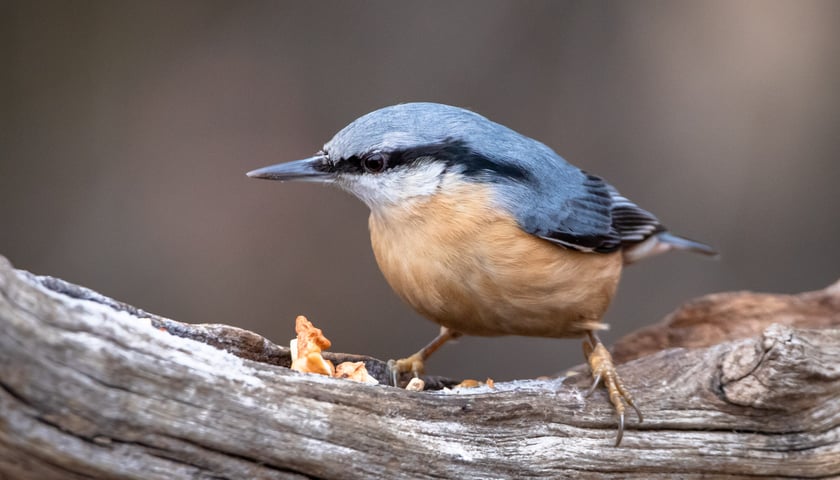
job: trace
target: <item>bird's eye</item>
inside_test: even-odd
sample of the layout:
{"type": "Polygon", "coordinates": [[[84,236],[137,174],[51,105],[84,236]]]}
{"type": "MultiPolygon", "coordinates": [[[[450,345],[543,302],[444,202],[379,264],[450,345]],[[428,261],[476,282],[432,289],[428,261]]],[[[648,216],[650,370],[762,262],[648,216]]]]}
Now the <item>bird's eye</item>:
{"type": "Polygon", "coordinates": [[[387,163],[387,157],[381,153],[377,152],[371,154],[367,156],[362,159],[362,165],[365,171],[369,173],[379,173],[385,170],[387,163]]]}

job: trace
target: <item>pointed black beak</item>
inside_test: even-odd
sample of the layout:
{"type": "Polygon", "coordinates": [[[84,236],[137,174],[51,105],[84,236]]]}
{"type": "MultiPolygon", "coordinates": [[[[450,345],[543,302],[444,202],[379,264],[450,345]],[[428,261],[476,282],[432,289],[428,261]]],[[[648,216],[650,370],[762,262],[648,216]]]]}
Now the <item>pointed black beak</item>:
{"type": "Polygon", "coordinates": [[[248,177],[272,180],[287,181],[331,182],[334,178],[334,174],[329,161],[325,155],[320,154],[313,157],[301,160],[278,164],[257,169],[247,173],[248,177]]]}

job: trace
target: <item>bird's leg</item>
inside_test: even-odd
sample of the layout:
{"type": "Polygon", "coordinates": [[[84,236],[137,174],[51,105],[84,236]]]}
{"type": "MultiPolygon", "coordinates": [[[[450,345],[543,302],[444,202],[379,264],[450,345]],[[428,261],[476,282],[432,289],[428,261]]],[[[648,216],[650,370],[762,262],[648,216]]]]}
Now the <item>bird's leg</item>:
{"type": "Polygon", "coordinates": [[[643,421],[643,417],[639,409],[635,404],[631,394],[626,389],[617,372],[611,355],[595,333],[590,330],[583,344],[584,352],[591,370],[594,381],[586,395],[589,396],[602,381],[607,389],[610,400],[614,407],[619,418],[619,423],[615,446],[619,445],[623,436],[625,417],[625,403],[631,406],[636,412],[641,423],[643,421]]]}
{"type": "Polygon", "coordinates": [[[424,364],[426,359],[448,341],[460,337],[461,333],[442,326],[439,335],[419,351],[408,357],[401,359],[388,361],[388,368],[391,374],[392,384],[397,387],[400,373],[412,372],[415,377],[424,372],[424,364]]]}

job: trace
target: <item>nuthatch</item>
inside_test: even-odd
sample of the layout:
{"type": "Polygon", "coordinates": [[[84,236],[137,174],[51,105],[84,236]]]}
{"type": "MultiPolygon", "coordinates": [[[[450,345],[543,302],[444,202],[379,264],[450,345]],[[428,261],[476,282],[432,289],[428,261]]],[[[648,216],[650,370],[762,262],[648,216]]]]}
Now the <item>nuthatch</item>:
{"type": "Polygon", "coordinates": [[[421,314],[442,326],[440,335],[416,354],[393,363],[394,372],[423,372],[423,362],[444,343],[463,334],[484,336],[517,335],[544,337],[585,337],[584,350],[594,378],[593,388],[603,380],[620,420],[616,446],[623,435],[625,402],[641,414],[618,376],[611,356],[594,332],[606,328],[601,320],[615,292],[623,265],[676,248],[714,255],[711,247],[669,233],[654,215],[632,203],[602,179],[568,163],[549,147],[470,111],[435,103],[409,103],[384,108],[360,117],[338,132],[314,157],[250,171],[248,177],[333,183],[361,199],[371,210],[369,221],[373,251],[382,273],[399,296],[421,314]]]}

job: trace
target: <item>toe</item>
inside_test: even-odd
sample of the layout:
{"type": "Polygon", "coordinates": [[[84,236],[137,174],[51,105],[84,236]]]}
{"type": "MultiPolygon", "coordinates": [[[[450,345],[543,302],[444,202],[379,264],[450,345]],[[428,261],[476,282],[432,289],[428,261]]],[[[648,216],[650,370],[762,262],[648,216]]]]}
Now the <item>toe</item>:
{"type": "Polygon", "coordinates": [[[609,352],[600,341],[593,345],[585,340],[584,345],[584,351],[587,355],[587,360],[593,376],[593,383],[585,396],[589,396],[599,384],[603,384],[607,390],[610,401],[613,405],[618,418],[618,428],[615,445],[619,446],[622,440],[625,426],[625,415],[626,405],[630,405],[635,411],[641,423],[643,419],[640,409],[636,405],[632,396],[622,383],[609,352]]]}
{"type": "Polygon", "coordinates": [[[391,380],[393,386],[398,386],[402,374],[408,373],[412,373],[414,377],[417,377],[424,372],[424,363],[422,359],[417,353],[413,355],[399,360],[389,360],[387,363],[388,370],[390,374],[391,380]]]}

